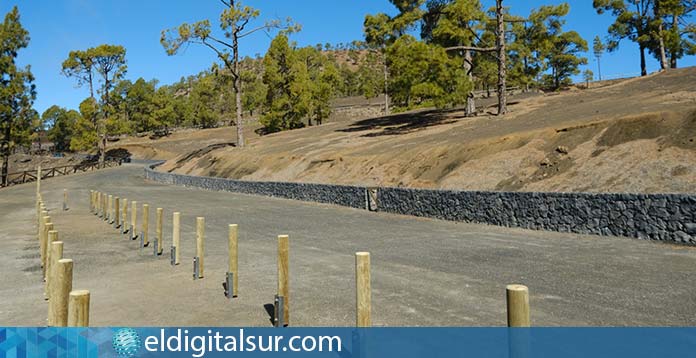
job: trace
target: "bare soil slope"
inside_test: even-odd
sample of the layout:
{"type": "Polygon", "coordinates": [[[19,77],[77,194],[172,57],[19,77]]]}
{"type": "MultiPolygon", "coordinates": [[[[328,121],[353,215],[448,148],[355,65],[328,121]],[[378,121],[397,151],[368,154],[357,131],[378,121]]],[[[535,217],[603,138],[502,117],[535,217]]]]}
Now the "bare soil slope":
{"type": "Polygon", "coordinates": [[[687,68],[630,80],[594,89],[584,90],[574,89],[561,93],[513,98],[507,115],[499,117],[485,114],[466,119],[461,111],[423,111],[355,121],[343,121],[251,139],[247,148],[241,149],[226,144],[234,137],[232,128],[193,132],[170,142],[171,149],[162,149],[162,144],[143,143],[144,151],[152,150],[155,157],[172,158],[161,169],[185,174],[217,176],[249,180],[265,180],[477,190],[625,192],[696,192],[696,68],[687,68]]]}

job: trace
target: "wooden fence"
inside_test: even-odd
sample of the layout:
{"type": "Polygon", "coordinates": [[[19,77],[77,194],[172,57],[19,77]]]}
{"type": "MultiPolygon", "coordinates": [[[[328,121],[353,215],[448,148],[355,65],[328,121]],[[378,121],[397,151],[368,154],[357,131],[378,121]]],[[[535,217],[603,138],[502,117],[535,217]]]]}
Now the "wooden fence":
{"type": "MultiPolygon", "coordinates": [[[[42,169],[41,172],[41,179],[52,178],[54,177],[68,175],[80,172],[84,172],[101,169],[120,166],[122,164],[122,160],[110,160],[105,162],[101,165],[97,162],[90,162],[73,165],[42,169]]],[[[7,186],[33,182],[37,180],[37,171],[36,169],[30,170],[8,174],[7,182],[7,186]]],[[[0,187],[4,186],[0,181],[0,187]]]]}

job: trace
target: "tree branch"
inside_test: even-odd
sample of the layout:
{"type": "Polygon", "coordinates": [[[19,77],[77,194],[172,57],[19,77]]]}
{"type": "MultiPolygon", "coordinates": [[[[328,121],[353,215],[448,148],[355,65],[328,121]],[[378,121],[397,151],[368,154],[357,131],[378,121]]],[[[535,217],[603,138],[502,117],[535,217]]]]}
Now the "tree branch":
{"type": "Polygon", "coordinates": [[[234,34],[238,36],[240,32],[242,32],[249,22],[250,20],[250,18],[247,18],[241,25],[237,26],[235,32],[234,30],[234,34]]]}
{"type": "Polygon", "coordinates": [[[468,46],[452,46],[454,47],[449,47],[445,48],[445,51],[466,51],[485,52],[494,52],[498,50],[497,47],[489,47],[485,48],[468,46]]]}
{"type": "Polygon", "coordinates": [[[212,36],[207,36],[207,38],[209,38],[214,41],[218,43],[231,49],[233,46],[227,43],[212,36]]]}
{"type": "Polygon", "coordinates": [[[202,44],[208,47],[214,51],[220,59],[224,62],[226,67],[228,67],[231,71],[232,67],[232,66],[228,60],[223,55],[223,53],[214,46],[210,44],[204,40],[199,41],[201,42],[193,41],[191,42],[196,43],[202,44]]]}
{"type": "Polygon", "coordinates": [[[259,31],[268,29],[276,27],[277,29],[277,26],[265,25],[261,26],[260,26],[245,33],[239,35],[238,38],[243,38],[252,34],[259,31]]]}

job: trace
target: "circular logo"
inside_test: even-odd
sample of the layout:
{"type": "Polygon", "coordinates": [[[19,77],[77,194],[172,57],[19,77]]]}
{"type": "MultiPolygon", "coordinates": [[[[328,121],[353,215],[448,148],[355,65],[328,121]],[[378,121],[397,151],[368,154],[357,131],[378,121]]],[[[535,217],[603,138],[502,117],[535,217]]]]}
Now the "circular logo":
{"type": "Polygon", "coordinates": [[[122,328],[117,331],[114,335],[112,341],[112,345],[114,349],[119,356],[124,357],[130,358],[135,356],[139,350],[141,345],[141,340],[139,335],[134,329],[130,328],[122,328]]]}

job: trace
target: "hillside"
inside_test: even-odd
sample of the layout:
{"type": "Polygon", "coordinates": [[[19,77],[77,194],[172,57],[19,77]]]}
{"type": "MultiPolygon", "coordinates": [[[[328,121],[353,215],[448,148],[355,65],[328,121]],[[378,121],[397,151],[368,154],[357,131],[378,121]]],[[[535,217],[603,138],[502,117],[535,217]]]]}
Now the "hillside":
{"type": "Polygon", "coordinates": [[[696,87],[696,68],[686,68],[588,90],[573,89],[562,93],[512,98],[509,115],[498,117],[487,114],[472,118],[464,118],[461,111],[422,111],[354,121],[335,121],[322,126],[251,138],[247,148],[239,149],[227,144],[233,136],[233,128],[202,131],[165,139],[158,143],[149,141],[124,146],[133,149],[137,145],[171,159],[160,169],[188,174],[217,176],[250,180],[295,181],[327,183],[461,189],[467,190],[659,192],[696,192],[696,87]]]}

